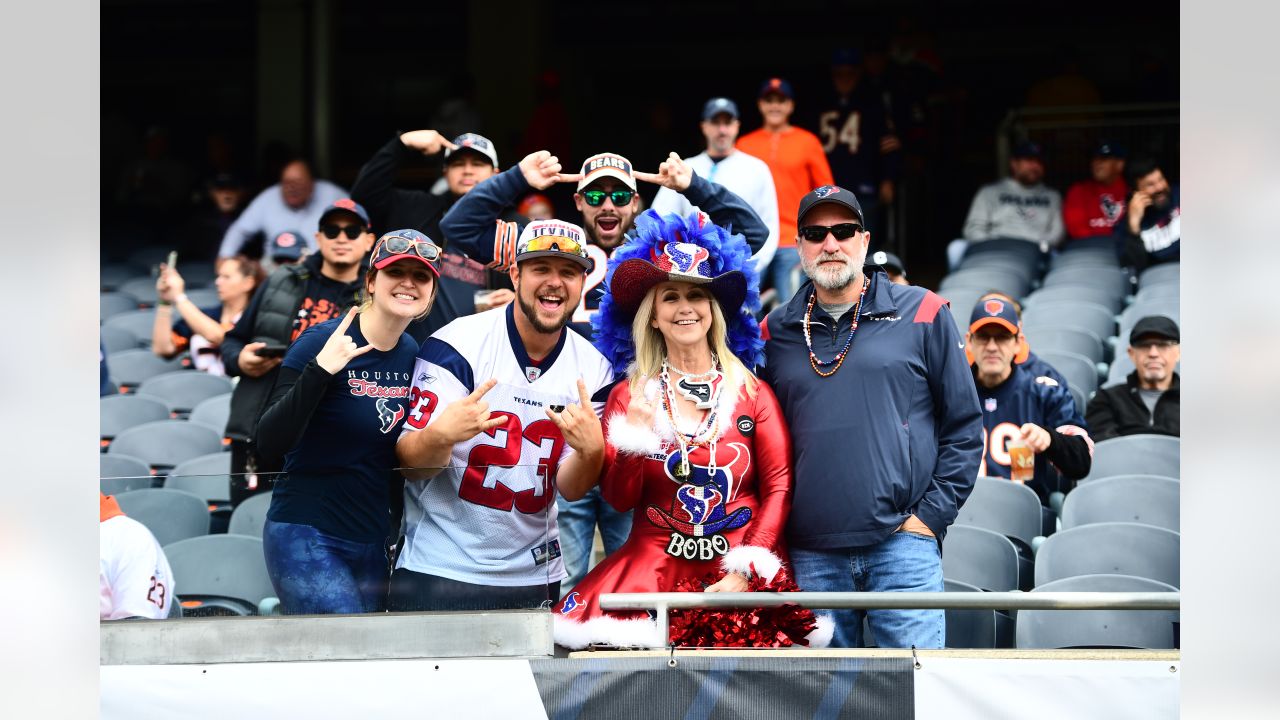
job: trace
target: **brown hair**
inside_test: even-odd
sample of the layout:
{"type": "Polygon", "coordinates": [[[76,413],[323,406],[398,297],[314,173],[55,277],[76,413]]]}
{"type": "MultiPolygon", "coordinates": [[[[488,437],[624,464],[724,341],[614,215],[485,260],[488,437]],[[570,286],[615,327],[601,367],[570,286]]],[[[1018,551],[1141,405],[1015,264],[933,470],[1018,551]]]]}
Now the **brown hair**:
{"type": "Polygon", "coordinates": [[[240,254],[231,257],[227,257],[220,260],[217,265],[217,269],[220,270],[222,265],[227,262],[235,262],[240,273],[245,276],[253,278],[254,284],[250,294],[255,290],[262,285],[266,278],[266,274],[259,262],[244,255],[240,254]]]}

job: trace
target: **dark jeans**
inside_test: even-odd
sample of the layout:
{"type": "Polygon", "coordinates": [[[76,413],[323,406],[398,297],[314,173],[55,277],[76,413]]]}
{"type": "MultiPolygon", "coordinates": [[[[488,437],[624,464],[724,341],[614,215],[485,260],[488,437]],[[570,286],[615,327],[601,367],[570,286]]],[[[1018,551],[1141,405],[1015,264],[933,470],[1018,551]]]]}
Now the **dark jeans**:
{"type": "Polygon", "coordinates": [[[392,573],[386,609],[393,612],[418,611],[471,611],[536,608],[556,602],[559,598],[560,582],[527,586],[507,587],[472,584],[400,568],[392,573]]]}
{"type": "Polygon", "coordinates": [[[341,614],[381,612],[384,608],[387,585],[387,556],[384,542],[365,543],[335,537],[308,525],[266,520],[263,533],[263,546],[268,572],[285,614],[341,614]]]}

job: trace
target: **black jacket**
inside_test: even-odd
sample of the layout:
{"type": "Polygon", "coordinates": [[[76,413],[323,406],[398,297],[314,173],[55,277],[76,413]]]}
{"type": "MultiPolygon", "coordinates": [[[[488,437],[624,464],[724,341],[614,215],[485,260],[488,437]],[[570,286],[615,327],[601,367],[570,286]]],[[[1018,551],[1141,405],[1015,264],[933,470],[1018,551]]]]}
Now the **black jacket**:
{"type": "Polygon", "coordinates": [[[1114,385],[1099,389],[1087,407],[1086,420],[1090,435],[1095,442],[1123,435],[1144,434],[1159,434],[1179,436],[1180,405],[1179,376],[1175,372],[1170,388],[1161,395],[1155,406],[1154,416],[1148,410],[1139,393],[1137,374],[1136,370],[1127,377],[1126,383],[1114,385]]]}
{"type": "Polygon", "coordinates": [[[351,198],[368,209],[376,234],[398,229],[411,228],[424,233],[443,248],[446,242],[441,233],[439,222],[458,197],[448,192],[438,195],[419,189],[405,189],[393,187],[401,164],[422,156],[420,151],[404,146],[397,134],[365,163],[351,189],[351,198]]]}

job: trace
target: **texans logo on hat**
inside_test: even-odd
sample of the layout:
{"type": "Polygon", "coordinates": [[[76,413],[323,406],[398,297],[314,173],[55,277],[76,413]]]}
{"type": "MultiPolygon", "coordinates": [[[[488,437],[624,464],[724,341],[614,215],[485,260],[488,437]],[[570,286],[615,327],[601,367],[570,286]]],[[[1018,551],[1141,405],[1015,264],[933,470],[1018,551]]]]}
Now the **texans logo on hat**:
{"type": "Polygon", "coordinates": [[[813,191],[814,195],[819,199],[824,198],[840,189],[836,186],[830,185],[825,185],[817,188],[813,191]]]}

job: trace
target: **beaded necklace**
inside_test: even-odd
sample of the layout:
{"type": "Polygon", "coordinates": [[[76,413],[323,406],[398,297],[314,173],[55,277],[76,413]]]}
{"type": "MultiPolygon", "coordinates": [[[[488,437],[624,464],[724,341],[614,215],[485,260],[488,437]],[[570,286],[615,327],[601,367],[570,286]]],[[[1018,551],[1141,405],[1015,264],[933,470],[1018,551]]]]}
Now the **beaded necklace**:
{"type": "Polygon", "coordinates": [[[718,405],[712,408],[705,419],[698,425],[693,433],[683,433],[677,424],[676,412],[676,399],[672,391],[669,374],[669,367],[664,359],[663,367],[659,375],[662,405],[681,451],[681,460],[674,473],[676,481],[686,482],[692,473],[689,457],[690,451],[698,447],[709,447],[711,459],[708,468],[712,477],[716,472],[716,443],[719,430],[718,405]]]}
{"type": "Polygon", "coordinates": [[[831,361],[819,360],[813,349],[810,328],[812,310],[816,301],[816,289],[810,295],[803,320],[803,332],[808,350],[809,360],[812,368],[821,377],[829,377],[835,374],[841,366],[849,351],[859,323],[860,308],[869,285],[869,277],[864,277],[864,281],[857,301],[854,307],[850,330],[844,346],[831,361]],[[830,370],[824,372],[821,366],[834,365],[830,370]]]}

